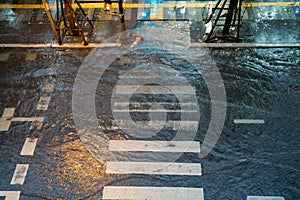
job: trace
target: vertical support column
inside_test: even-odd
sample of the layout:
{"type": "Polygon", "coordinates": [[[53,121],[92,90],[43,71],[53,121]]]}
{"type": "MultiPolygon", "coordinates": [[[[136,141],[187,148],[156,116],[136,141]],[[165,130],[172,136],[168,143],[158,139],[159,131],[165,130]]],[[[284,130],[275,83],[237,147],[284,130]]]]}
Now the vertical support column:
{"type": "Polygon", "coordinates": [[[74,16],[73,8],[72,8],[70,0],[64,0],[65,9],[66,13],[69,23],[69,27],[71,28],[72,32],[73,35],[76,36],[79,34],[78,29],[77,31],[76,20],[74,16]]]}
{"type": "Polygon", "coordinates": [[[222,33],[224,35],[229,35],[229,31],[230,29],[233,16],[234,12],[237,8],[238,0],[230,0],[230,2],[227,15],[226,14],[226,18],[224,26],[222,33]]]}
{"type": "Polygon", "coordinates": [[[48,18],[50,22],[51,27],[54,33],[56,39],[59,45],[63,44],[62,43],[60,36],[59,29],[56,29],[55,25],[50,9],[48,4],[46,0],[42,0],[44,7],[45,10],[47,14],[48,18]]]}
{"type": "Polygon", "coordinates": [[[57,10],[56,15],[56,19],[58,22],[59,18],[59,4],[58,0],[56,0],[56,10],[57,10]]]}
{"type": "Polygon", "coordinates": [[[124,32],[125,30],[125,20],[124,11],[123,4],[123,0],[118,0],[119,13],[121,22],[122,31],[124,32]]]}
{"type": "Polygon", "coordinates": [[[241,12],[242,0],[239,0],[238,16],[238,22],[237,33],[237,37],[239,41],[240,38],[240,33],[241,19],[241,12]]]}

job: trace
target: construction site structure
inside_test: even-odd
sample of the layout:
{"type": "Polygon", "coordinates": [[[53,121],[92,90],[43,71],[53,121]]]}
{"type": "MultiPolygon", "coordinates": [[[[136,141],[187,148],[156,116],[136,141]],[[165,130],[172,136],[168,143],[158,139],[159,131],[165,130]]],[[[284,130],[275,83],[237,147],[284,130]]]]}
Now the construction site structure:
{"type": "MultiPolygon", "coordinates": [[[[80,37],[83,45],[88,45],[88,39],[91,35],[93,31],[94,27],[89,16],[87,14],[82,7],[79,0],[56,0],[56,16],[52,16],[51,10],[47,0],[42,0],[48,18],[53,32],[56,40],[60,46],[63,42],[65,37],[69,37],[74,38],[80,37]]],[[[121,24],[123,24],[122,29],[125,32],[124,17],[123,0],[118,0],[119,11],[119,15],[121,20],[121,24]]],[[[84,1],[84,3],[89,3],[88,1],[84,1]]],[[[90,1],[93,2],[95,1],[90,1]]]]}
{"type": "Polygon", "coordinates": [[[209,15],[205,23],[206,25],[206,35],[204,38],[204,42],[225,41],[239,41],[240,39],[241,16],[241,12],[242,0],[230,0],[229,4],[227,0],[218,0],[217,4],[210,10],[209,15]]]}

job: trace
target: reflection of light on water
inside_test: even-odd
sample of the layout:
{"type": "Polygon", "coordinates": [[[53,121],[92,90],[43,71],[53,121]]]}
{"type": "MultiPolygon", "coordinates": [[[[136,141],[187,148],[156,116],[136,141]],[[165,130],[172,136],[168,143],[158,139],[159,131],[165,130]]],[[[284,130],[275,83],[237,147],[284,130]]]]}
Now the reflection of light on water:
{"type": "Polygon", "coordinates": [[[294,10],[295,14],[300,14],[300,7],[294,7],[294,10]]]}
{"type": "Polygon", "coordinates": [[[276,14],[274,11],[270,11],[272,12],[268,12],[268,17],[270,18],[274,18],[276,14]]]}
{"type": "Polygon", "coordinates": [[[59,184],[65,187],[65,189],[73,194],[87,194],[91,191],[95,192],[99,190],[106,184],[111,181],[111,177],[105,174],[105,169],[104,164],[99,162],[91,156],[80,140],[69,141],[71,136],[75,133],[70,132],[65,138],[66,142],[59,145],[51,150],[55,152],[54,159],[56,163],[55,167],[56,169],[55,175],[57,179],[60,179],[59,184]],[[74,184],[76,186],[74,189],[74,184]]]}
{"type": "Polygon", "coordinates": [[[0,19],[1,21],[5,21],[8,22],[8,27],[11,27],[18,28],[19,25],[20,27],[20,20],[18,14],[13,11],[13,9],[9,8],[4,8],[6,9],[2,9],[0,13],[0,19]]]}
{"type": "Polygon", "coordinates": [[[257,16],[262,19],[265,20],[274,20],[278,19],[282,20],[287,19],[295,19],[295,14],[299,13],[299,7],[297,10],[297,7],[289,7],[275,6],[272,6],[268,7],[262,7],[256,8],[257,16]],[[294,13],[293,11],[294,8],[294,13]]]}
{"type": "Polygon", "coordinates": [[[12,22],[16,20],[16,16],[14,11],[10,8],[6,8],[8,9],[3,9],[1,13],[1,18],[5,19],[7,21],[12,22]]]}

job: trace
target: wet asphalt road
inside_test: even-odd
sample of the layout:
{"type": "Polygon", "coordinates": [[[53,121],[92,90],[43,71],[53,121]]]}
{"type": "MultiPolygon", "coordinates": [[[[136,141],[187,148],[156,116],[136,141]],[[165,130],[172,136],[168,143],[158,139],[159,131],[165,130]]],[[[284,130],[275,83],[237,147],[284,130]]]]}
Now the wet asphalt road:
{"type": "MultiPolygon", "coordinates": [[[[299,103],[299,49],[251,49],[229,50],[210,50],[209,54],[215,62],[224,80],[227,97],[227,110],[225,124],[220,138],[214,148],[207,157],[201,158],[192,153],[185,153],[176,161],[181,162],[197,162],[202,164],[202,176],[142,175],[133,175],[105,174],[105,164],[98,161],[88,152],[79,137],[73,121],[72,112],[72,91],[76,75],[85,57],[89,54],[91,50],[60,50],[56,51],[44,49],[36,50],[17,50],[5,49],[1,55],[8,54],[7,60],[1,62],[1,113],[7,108],[16,108],[14,117],[45,117],[41,129],[31,127],[32,122],[12,122],[8,131],[1,131],[1,178],[0,191],[21,191],[21,199],[54,199],[58,198],[71,199],[100,199],[103,193],[103,187],[107,185],[189,187],[195,187],[204,188],[204,199],[246,199],[248,195],[267,196],[281,196],[287,199],[295,199],[299,198],[299,103]],[[10,183],[17,164],[29,164],[29,168],[23,185],[10,183]],[[38,138],[38,142],[33,156],[20,155],[26,137],[38,138]],[[260,119],[264,120],[264,124],[236,124],[234,119],[260,119]],[[51,98],[48,108],[44,110],[36,110],[39,100],[43,96],[51,98]],[[54,83],[54,89],[47,90],[43,89],[47,83],[54,83]],[[29,59],[28,55],[33,56],[33,62],[29,59]]],[[[101,89],[97,92],[96,99],[101,127],[110,138],[131,138],[118,129],[113,129],[111,112],[109,108],[109,92],[105,88],[117,80],[116,74],[118,70],[128,68],[125,58],[125,62],[115,61],[107,73],[101,89]]],[[[194,140],[201,141],[208,127],[210,111],[208,90],[203,89],[199,95],[200,109],[203,116],[200,121],[200,127],[194,140]]],[[[158,60],[169,60],[176,68],[184,61],[163,53],[158,60]]],[[[146,53],[156,55],[150,49],[131,53],[137,57],[146,53]]],[[[203,86],[203,81],[192,78],[193,84],[203,86]]],[[[164,130],[160,134],[169,137],[170,131],[164,130]]],[[[149,63],[156,62],[145,56],[149,63]]],[[[145,119],[144,115],[136,116],[145,119]]]]}
{"type": "MultiPolygon", "coordinates": [[[[222,199],[239,200],[252,196],[271,196],[282,197],[286,200],[295,200],[300,198],[299,166],[300,82],[299,59],[300,50],[296,48],[272,49],[211,49],[206,51],[219,71],[224,83],[226,94],[226,104],[225,121],[220,137],[212,150],[207,156],[201,157],[195,152],[182,153],[174,162],[181,163],[201,164],[200,175],[196,173],[186,175],[107,173],[108,165],[100,159],[117,159],[125,155],[124,161],[128,161],[130,156],[134,161],[167,158],[170,153],[137,153],[108,155],[107,152],[89,152],[90,148],[83,139],[74,122],[76,118],[73,107],[75,81],[80,69],[94,54],[94,50],[46,49],[11,49],[5,48],[0,50],[0,114],[1,118],[0,143],[0,196],[5,191],[21,191],[20,199],[102,199],[105,186],[123,186],[203,188],[204,200],[222,199]],[[247,123],[247,119],[258,120],[247,123]]],[[[198,107],[200,117],[194,141],[202,143],[207,133],[211,119],[212,101],[210,90],[202,75],[211,73],[204,65],[196,67],[190,61],[202,58],[202,51],[186,50],[180,53],[164,50],[151,46],[151,42],[147,41],[137,49],[126,53],[111,63],[97,84],[95,99],[96,114],[100,129],[109,140],[144,140],[135,137],[120,128],[114,117],[112,99],[114,87],[125,73],[131,69],[155,66],[158,73],[163,71],[165,66],[179,71],[179,76],[183,75],[196,90],[197,107],[186,107],[190,114],[192,120],[198,107]]],[[[130,99],[130,116],[135,121],[147,121],[153,117],[152,109],[167,110],[166,121],[179,121],[183,118],[179,96],[171,94],[141,94],[137,92],[130,99]]],[[[275,42],[298,41],[297,27],[299,20],[260,21],[250,24],[250,42],[275,42]],[[286,25],[292,26],[288,34],[284,34],[286,25]],[[284,35],[280,38],[265,36],[267,35],[284,35]],[[256,35],[255,40],[251,40],[252,34],[256,35]],[[275,25],[277,32],[272,31],[275,25]]],[[[31,42],[45,43],[52,42],[53,37],[47,24],[19,24],[21,28],[14,28],[18,21],[11,20],[2,23],[1,43],[15,41],[17,36],[22,43],[31,42]],[[32,34],[38,37],[28,36],[32,34]]],[[[146,139],[151,141],[162,140],[172,140],[178,132],[174,127],[164,126],[157,134],[146,139]]],[[[197,29],[197,22],[191,22],[189,28],[184,22],[171,25],[179,32],[190,31],[191,38],[196,41],[202,36],[197,29]]],[[[176,86],[176,80],[169,74],[162,73],[165,81],[176,86]]],[[[144,77],[130,79],[132,85],[138,83],[138,79],[148,80],[144,77]]],[[[220,82],[213,80],[213,86],[217,88],[221,87],[220,82]]],[[[109,31],[99,35],[101,40],[106,37],[109,31]]],[[[174,37],[171,30],[170,35],[165,38],[161,36],[160,40],[174,37]]],[[[92,80],[86,77],[81,80],[88,83],[92,80]]],[[[188,95],[183,92],[183,100],[188,100],[188,95]]],[[[201,192],[197,190],[197,198],[201,199],[201,192]]],[[[89,74],[91,78],[97,78],[97,74],[89,74]]],[[[83,101],[83,105],[90,106],[90,102],[83,101]]],[[[122,114],[125,106],[117,109],[122,114]]],[[[188,124],[186,129],[190,130],[193,125],[188,124]]],[[[85,117],[87,125],[90,116],[85,117]]],[[[185,192],[186,198],[192,193],[185,192]]],[[[147,86],[157,86],[156,82],[147,86]]],[[[112,52],[105,48],[104,52],[112,52]]],[[[83,100],[89,99],[83,95],[83,100]]]]}

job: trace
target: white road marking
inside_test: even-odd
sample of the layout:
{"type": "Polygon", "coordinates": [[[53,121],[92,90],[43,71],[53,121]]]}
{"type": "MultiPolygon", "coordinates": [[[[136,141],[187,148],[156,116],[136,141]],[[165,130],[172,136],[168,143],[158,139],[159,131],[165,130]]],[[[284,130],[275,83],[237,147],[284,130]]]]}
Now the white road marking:
{"type": "Polygon", "coordinates": [[[40,97],[37,107],[37,110],[47,110],[51,99],[51,97],[47,97],[44,96],[40,97]]]}
{"type": "Polygon", "coordinates": [[[34,53],[30,52],[32,53],[27,53],[26,56],[25,60],[28,61],[32,61],[36,60],[37,56],[37,53],[34,53]]]}
{"type": "Polygon", "coordinates": [[[8,119],[13,117],[15,110],[15,108],[5,108],[3,114],[2,113],[2,118],[7,118],[8,119]]]}
{"type": "Polygon", "coordinates": [[[262,119],[234,119],[234,123],[237,124],[263,124],[266,122],[262,119]]]}
{"type": "Polygon", "coordinates": [[[195,93],[194,87],[190,86],[147,86],[129,85],[117,85],[116,88],[116,94],[132,94],[136,93],[143,94],[190,94],[194,95],[195,93]]]}
{"type": "MultiPolygon", "coordinates": [[[[162,76],[156,76],[152,75],[154,76],[146,75],[141,75],[143,76],[139,75],[134,76],[136,75],[129,75],[131,76],[126,76],[127,79],[131,78],[132,79],[151,79],[160,77],[162,76]]],[[[117,78],[121,79],[123,77],[121,75],[117,78]]]]}
{"type": "Polygon", "coordinates": [[[23,185],[25,181],[25,177],[26,177],[29,166],[29,164],[17,164],[14,173],[13,177],[10,184],[15,185],[13,184],[18,184],[23,185]]]}
{"type": "MultiPolygon", "coordinates": [[[[198,126],[199,122],[197,121],[166,121],[155,120],[151,121],[135,121],[136,125],[145,127],[146,126],[155,128],[159,128],[164,127],[167,129],[177,130],[180,128],[183,130],[194,130],[199,127],[198,126]]],[[[128,124],[128,120],[118,120],[117,124],[118,123],[121,127],[126,127],[126,124],[128,124]]]]}
{"type": "Polygon", "coordinates": [[[48,93],[55,91],[54,90],[54,83],[47,79],[46,80],[43,88],[43,92],[48,93]]]}
{"type": "Polygon", "coordinates": [[[15,117],[11,119],[11,121],[18,122],[32,122],[34,121],[43,122],[44,118],[45,117],[15,117]]]}
{"type": "Polygon", "coordinates": [[[285,200],[284,197],[276,196],[247,196],[247,200],[285,200]]]}
{"type": "Polygon", "coordinates": [[[130,105],[137,107],[140,107],[144,105],[150,105],[148,106],[157,105],[166,105],[175,106],[182,105],[186,107],[192,107],[189,109],[195,109],[195,107],[199,106],[195,103],[185,103],[179,102],[181,103],[177,102],[117,102],[113,105],[116,107],[128,107],[130,105]]]}
{"type": "Polygon", "coordinates": [[[0,131],[8,131],[10,127],[11,123],[11,118],[12,120],[15,110],[15,108],[5,108],[1,118],[0,119],[0,131]]]}
{"type": "Polygon", "coordinates": [[[201,188],[195,188],[173,187],[138,187],[128,186],[130,187],[124,186],[105,186],[103,192],[103,199],[134,199],[161,200],[204,200],[203,189],[201,188]]]}
{"type": "Polygon", "coordinates": [[[200,143],[196,141],[151,141],[131,140],[110,140],[109,147],[109,151],[140,151],[161,152],[185,152],[200,153],[200,143]]]}
{"type": "Polygon", "coordinates": [[[8,131],[11,124],[11,122],[32,122],[31,125],[30,130],[37,130],[41,129],[44,119],[44,117],[13,117],[15,109],[16,108],[5,108],[2,116],[0,119],[0,131],[8,131]]]}
{"type": "Polygon", "coordinates": [[[175,175],[189,175],[200,176],[202,175],[201,168],[201,164],[199,163],[178,163],[156,162],[114,162],[109,161],[107,164],[106,173],[113,174],[154,174],[175,175]]]}
{"type": "Polygon", "coordinates": [[[8,131],[10,127],[11,123],[11,121],[10,120],[0,119],[0,131],[8,131]]]}
{"type": "Polygon", "coordinates": [[[6,53],[2,53],[1,55],[0,53],[0,61],[5,62],[3,61],[7,61],[10,55],[11,54],[6,53]]]}
{"type": "Polygon", "coordinates": [[[133,112],[141,113],[145,112],[150,113],[165,112],[173,113],[176,112],[180,113],[185,112],[198,112],[194,110],[192,111],[177,110],[173,110],[165,109],[167,110],[159,109],[121,109],[123,110],[114,109],[114,112],[126,112],[124,113],[133,112]]]}
{"type": "Polygon", "coordinates": [[[26,138],[25,142],[21,151],[20,155],[24,156],[27,155],[34,155],[34,153],[38,139],[37,138],[31,139],[33,138],[26,138]]]}
{"type": "Polygon", "coordinates": [[[1,197],[5,197],[5,200],[19,200],[21,192],[19,191],[0,191],[0,195],[1,197]]]}
{"type": "Polygon", "coordinates": [[[162,112],[197,112],[199,106],[195,103],[167,102],[117,102],[115,103],[114,104],[114,112],[162,112]],[[159,105],[165,107],[167,108],[165,109],[146,109],[155,105],[159,105]],[[178,107],[174,109],[173,108],[169,106],[178,107]],[[133,109],[128,109],[131,108],[133,109]]]}
{"type": "Polygon", "coordinates": [[[128,73],[131,71],[125,70],[119,70],[119,74],[118,78],[121,79],[126,73],[126,79],[147,79],[162,78],[162,75],[160,71],[158,71],[145,72],[142,74],[137,75],[128,73]]]}
{"type": "Polygon", "coordinates": [[[40,130],[42,127],[44,119],[44,117],[14,117],[16,118],[12,118],[11,121],[18,122],[31,122],[30,130],[40,130]]]}
{"type": "Polygon", "coordinates": [[[42,122],[44,121],[44,117],[15,117],[11,119],[11,121],[18,122],[42,122]]]}

